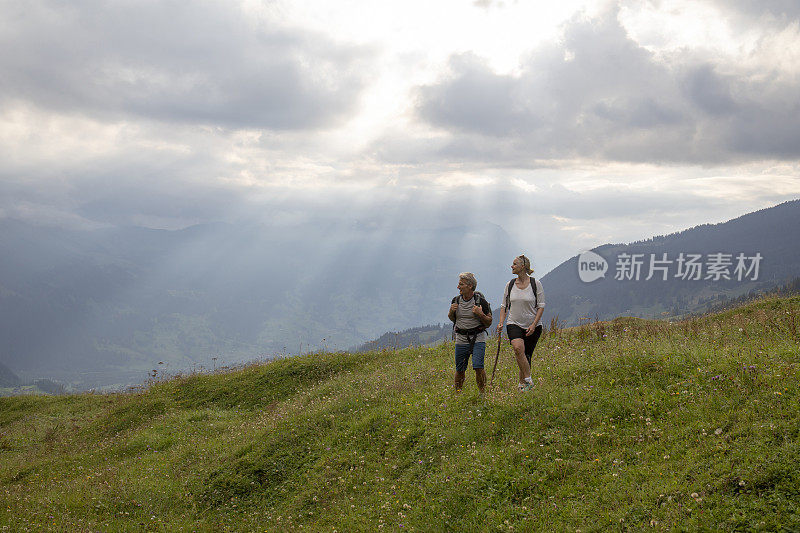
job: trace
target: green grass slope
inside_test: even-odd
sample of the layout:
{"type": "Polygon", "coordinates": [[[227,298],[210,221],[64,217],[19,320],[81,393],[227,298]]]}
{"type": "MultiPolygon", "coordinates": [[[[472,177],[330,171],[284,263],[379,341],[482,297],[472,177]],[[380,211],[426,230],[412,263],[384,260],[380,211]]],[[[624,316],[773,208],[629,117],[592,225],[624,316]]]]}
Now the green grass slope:
{"type": "Polygon", "coordinates": [[[800,298],[768,298],[731,311],[676,323],[621,319],[546,335],[536,350],[533,368],[537,389],[522,393],[515,390],[516,366],[504,345],[493,388],[480,398],[471,375],[462,394],[452,392],[452,345],[360,354],[316,354],[214,374],[183,377],[157,383],[137,394],[0,398],[0,527],[15,531],[375,531],[516,531],[682,529],[800,530],[800,405],[798,401],[800,322],[800,298]]]}

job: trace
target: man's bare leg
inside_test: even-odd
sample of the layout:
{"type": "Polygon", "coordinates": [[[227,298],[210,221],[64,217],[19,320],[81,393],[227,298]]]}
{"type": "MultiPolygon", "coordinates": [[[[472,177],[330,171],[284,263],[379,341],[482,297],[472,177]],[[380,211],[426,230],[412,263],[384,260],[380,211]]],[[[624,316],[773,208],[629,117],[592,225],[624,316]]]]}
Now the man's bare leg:
{"type": "Polygon", "coordinates": [[[486,381],[486,374],[485,369],[481,368],[475,369],[476,377],[476,382],[480,393],[483,394],[485,389],[486,381]]]}
{"type": "Polygon", "coordinates": [[[454,381],[454,385],[456,392],[461,391],[462,388],[465,380],[465,376],[466,372],[462,372],[456,371],[455,374],[454,381]]]}

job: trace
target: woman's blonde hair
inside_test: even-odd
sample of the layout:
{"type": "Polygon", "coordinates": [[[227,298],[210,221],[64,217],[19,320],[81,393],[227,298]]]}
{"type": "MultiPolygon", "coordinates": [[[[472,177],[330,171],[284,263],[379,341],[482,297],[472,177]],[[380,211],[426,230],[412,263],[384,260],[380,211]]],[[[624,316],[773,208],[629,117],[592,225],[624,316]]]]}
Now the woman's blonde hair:
{"type": "Polygon", "coordinates": [[[528,259],[525,255],[521,255],[516,258],[520,260],[521,260],[525,269],[527,274],[529,275],[533,273],[533,269],[531,268],[531,264],[530,259],[528,259]]]}
{"type": "Polygon", "coordinates": [[[463,280],[470,284],[473,290],[475,290],[477,286],[477,281],[473,273],[469,272],[463,272],[459,274],[459,280],[463,280]]]}

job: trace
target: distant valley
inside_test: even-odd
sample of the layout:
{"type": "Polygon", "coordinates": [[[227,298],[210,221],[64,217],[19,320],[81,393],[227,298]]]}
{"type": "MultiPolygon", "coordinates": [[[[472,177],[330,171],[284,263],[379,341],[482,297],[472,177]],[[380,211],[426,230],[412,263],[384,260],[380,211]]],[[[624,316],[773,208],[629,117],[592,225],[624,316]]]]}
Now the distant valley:
{"type": "Polygon", "coordinates": [[[384,331],[440,321],[455,288],[459,270],[480,272],[487,291],[499,292],[507,259],[517,253],[514,244],[499,226],[419,228],[384,228],[357,224],[294,226],[213,224],[172,231],[131,227],[84,231],[33,226],[12,220],[0,221],[0,361],[24,381],[44,378],[55,379],[75,389],[117,388],[140,383],[152,375],[228,365],[249,360],[321,350],[342,350],[376,337],[384,331]]]}
{"type": "MultiPolygon", "coordinates": [[[[354,224],[292,227],[288,226],[212,224],[171,231],[129,227],[87,231],[39,227],[12,220],[0,221],[0,365],[9,384],[52,379],[72,390],[125,388],[155,375],[206,369],[252,360],[322,350],[381,349],[437,342],[450,337],[450,324],[446,319],[447,302],[456,294],[456,274],[467,269],[478,274],[479,287],[496,309],[509,274],[508,263],[520,250],[500,226],[420,228],[384,228],[354,224]]],[[[541,277],[546,293],[545,325],[557,318],[561,327],[626,315],[649,318],[674,317],[699,312],[730,299],[784,285],[800,275],[800,246],[794,235],[800,226],[800,201],[792,201],[723,223],[703,226],[630,244],[606,244],[592,250],[607,266],[603,278],[581,281],[577,255],[541,277]],[[678,274],[680,255],[697,255],[707,268],[710,254],[726,255],[728,277],[683,279],[678,274]],[[752,271],[740,281],[735,274],[736,254],[751,258],[760,253],[757,277],[752,271]],[[627,255],[642,262],[638,279],[620,274],[620,258],[627,255]],[[650,260],[668,261],[648,279],[650,260]]]]}

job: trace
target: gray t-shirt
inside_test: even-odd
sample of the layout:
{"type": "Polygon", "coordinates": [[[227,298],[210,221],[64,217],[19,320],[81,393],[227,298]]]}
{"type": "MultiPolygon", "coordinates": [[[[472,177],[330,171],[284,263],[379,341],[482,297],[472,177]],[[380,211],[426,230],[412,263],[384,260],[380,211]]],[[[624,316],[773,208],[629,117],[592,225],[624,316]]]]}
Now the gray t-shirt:
{"type": "MultiPolygon", "coordinates": [[[[510,293],[511,307],[507,322],[509,324],[514,324],[523,328],[528,328],[533,322],[538,308],[545,308],[545,298],[542,286],[538,279],[535,282],[535,287],[537,294],[535,298],[530,286],[523,289],[519,289],[514,282],[510,293]]],[[[506,308],[505,293],[501,307],[506,308]]],[[[537,324],[541,324],[541,319],[537,324]]]]}
{"type": "MultiPolygon", "coordinates": [[[[473,309],[476,304],[474,296],[466,301],[460,296],[458,298],[459,307],[456,311],[456,318],[455,327],[462,329],[470,329],[476,327],[482,326],[478,316],[473,313],[473,309]]],[[[466,335],[456,333],[455,344],[470,344],[466,335]]],[[[481,331],[476,337],[475,342],[485,342],[487,337],[486,331],[481,331]]]]}

